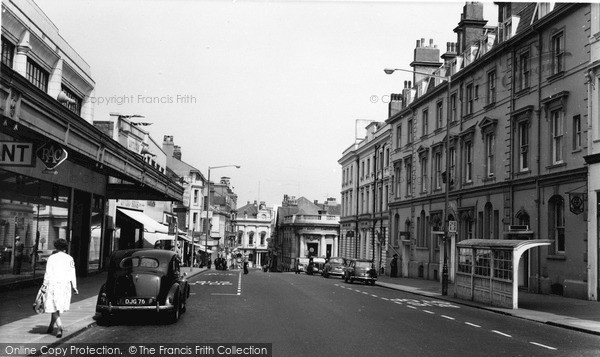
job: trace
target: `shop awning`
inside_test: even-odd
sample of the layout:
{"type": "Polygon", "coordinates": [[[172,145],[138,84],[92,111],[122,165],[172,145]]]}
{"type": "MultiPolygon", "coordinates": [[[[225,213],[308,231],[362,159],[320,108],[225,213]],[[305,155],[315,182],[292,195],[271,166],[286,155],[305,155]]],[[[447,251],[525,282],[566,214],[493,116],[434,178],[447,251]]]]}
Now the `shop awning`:
{"type": "Polygon", "coordinates": [[[121,208],[117,208],[118,211],[124,214],[130,218],[138,222],[144,226],[144,232],[151,232],[168,233],[168,226],[158,222],[152,218],[143,213],[143,212],[125,209],[121,208]]]}

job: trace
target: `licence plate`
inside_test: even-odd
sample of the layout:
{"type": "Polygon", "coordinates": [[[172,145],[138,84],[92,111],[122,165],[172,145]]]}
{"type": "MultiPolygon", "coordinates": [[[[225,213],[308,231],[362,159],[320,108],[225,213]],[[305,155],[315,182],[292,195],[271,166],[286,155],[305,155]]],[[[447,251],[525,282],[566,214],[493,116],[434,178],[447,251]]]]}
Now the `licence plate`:
{"type": "Polygon", "coordinates": [[[147,305],[151,304],[153,299],[143,298],[125,298],[121,299],[121,305],[140,306],[147,305]]]}

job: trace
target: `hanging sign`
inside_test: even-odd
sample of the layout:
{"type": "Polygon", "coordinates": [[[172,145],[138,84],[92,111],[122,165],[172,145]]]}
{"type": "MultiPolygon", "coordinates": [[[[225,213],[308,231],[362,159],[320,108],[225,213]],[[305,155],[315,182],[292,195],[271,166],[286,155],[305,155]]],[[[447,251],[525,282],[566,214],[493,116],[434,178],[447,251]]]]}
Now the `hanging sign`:
{"type": "Polygon", "coordinates": [[[584,212],[584,193],[569,193],[570,211],[576,215],[580,214],[584,212]]]}
{"type": "Polygon", "coordinates": [[[36,152],[36,156],[41,160],[48,170],[53,170],[57,167],[63,162],[67,159],[68,155],[67,151],[60,144],[56,143],[47,142],[40,146],[36,152]]]}

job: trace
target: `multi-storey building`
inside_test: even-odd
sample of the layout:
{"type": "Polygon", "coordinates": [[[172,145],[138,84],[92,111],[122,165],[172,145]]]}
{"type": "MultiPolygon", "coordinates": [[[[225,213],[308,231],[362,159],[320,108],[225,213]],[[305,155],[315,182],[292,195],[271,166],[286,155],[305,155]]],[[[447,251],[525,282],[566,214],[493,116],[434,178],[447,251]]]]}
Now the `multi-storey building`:
{"type": "Polygon", "coordinates": [[[590,3],[591,13],[589,46],[590,59],[585,78],[587,82],[588,97],[587,106],[588,125],[587,132],[587,155],[585,159],[588,166],[587,217],[588,232],[587,241],[587,258],[588,266],[587,279],[589,300],[598,300],[600,289],[599,243],[600,235],[600,212],[599,208],[600,200],[600,112],[598,105],[600,101],[600,3],[590,3]]]}
{"type": "Polygon", "coordinates": [[[209,235],[207,241],[207,248],[213,261],[219,256],[224,254],[226,246],[230,239],[235,238],[236,234],[235,226],[232,221],[233,214],[237,208],[237,196],[233,190],[230,177],[223,176],[218,183],[210,183],[210,206],[208,211],[209,223],[209,235]]]}
{"type": "Polygon", "coordinates": [[[191,263],[192,255],[196,260],[195,254],[199,251],[205,251],[204,242],[200,242],[205,224],[203,220],[202,215],[205,209],[204,200],[204,194],[206,179],[199,169],[186,162],[182,161],[182,154],[181,147],[174,144],[174,140],[173,136],[165,135],[163,139],[162,148],[166,155],[166,159],[167,170],[184,186],[183,201],[175,204],[173,211],[176,213],[178,229],[185,234],[178,237],[184,241],[182,250],[184,262],[191,263]]]}
{"type": "MultiPolygon", "coordinates": [[[[138,199],[134,197],[130,199],[112,199],[107,201],[107,209],[111,225],[116,228],[111,245],[111,250],[139,247],[152,247],[159,243],[161,247],[169,249],[174,248],[176,215],[174,209],[175,201],[168,201],[138,199]]],[[[143,129],[145,122],[136,121],[135,116],[130,115],[110,114],[116,118],[112,120],[92,122],[96,127],[131,151],[143,158],[146,164],[161,173],[167,175],[167,165],[168,161],[167,154],[157,142],[150,136],[149,132],[143,129]]],[[[110,179],[115,184],[121,183],[122,180],[110,179]]]]}
{"type": "Polygon", "coordinates": [[[400,251],[402,276],[440,280],[443,250],[437,231],[451,221],[457,223],[457,231],[449,242],[450,278],[454,276],[457,241],[474,238],[493,239],[550,239],[551,246],[530,250],[520,261],[519,285],[533,292],[552,293],[581,298],[590,298],[589,276],[597,280],[597,272],[588,272],[588,262],[598,251],[588,252],[588,240],[584,195],[587,191],[587,170],[583,157],[587,154],[588,94],[583,78],[590,62],[590,3],[498,3],[498,27],[488,27],[483,17],[483,4],[470,2],[465,5],[456,29],[457,43],[449,43],[441,65],[435,62],[437,47],[418,40],[412,67],[416,72],[411,83],[407,81],[402,94],[402,109],[387,120],[392,132],[393,187],[390,200],[391,246],[400,251]]]}
{"type": "MultiPolygon", "coordinates": [[[[67,42],[53,23],[32,0],[2,2],[0,101],[0,139],[2,151],[0,166],[0,247],[6,254],[0,267],[0,273],[6,273],[15,260],[11,252],[17,235],[25,245],[25,258],[37,249],[52,248],[55,239],[62,238],[69,240],[69,253],[74,257],[77,273],[83,275],[103,267],[106,257],[111,253],[114,231],[106,207],[107,200],[111,198],[179,201],[184,190],[158,169],[149,165],[140,154],[131,151],[92,125],[94,81],[88,64],[67,42]]],[[[26,260],[20,275],[31,277],[33,265],[26,260]]]]}
{"type": "Polygon", "coordinates": [[[342,158],[338,162],[342,167],[341,213],[340,222],[340,255],[347,258],[360,258],[373,260],[378,267],[384,267],[387,260],[387,242],[389,222],[388,203],[390,188],[390,151],[391,147],[390,136],[390,126],[381,122],[373,122],[366,126],[366,135],[344,151],[342,158]]]}
{"type": "Polygon", "coordinates": [[[247,204],[237,209],[233,216],[232,222],[235,228],[236,234],[229,242],[226,242],[230,252],[236,250],[248,257],[248,261],[254,266],[262,266],[268,264],[268,241],[271,237],[272,222],[275,216],[273,209],[267,206],[263,200],[259,203],[255,200],[252,204],[249,200],[247,204]]]}
{"type": "Polygon", "coordinates": [[[340,255],[339,246],[339,229],[340,207],[334,198],[329,198],[321,205],[318,201],[312,202],[303,197],[297,199],[293,196],[284,195],[282,206],[278,208],[274,232],[273,255],[276,261],[278,271],[290,271],[294,269],[295,263],[299,257],[319,257],[328,258],[340,255]]]}

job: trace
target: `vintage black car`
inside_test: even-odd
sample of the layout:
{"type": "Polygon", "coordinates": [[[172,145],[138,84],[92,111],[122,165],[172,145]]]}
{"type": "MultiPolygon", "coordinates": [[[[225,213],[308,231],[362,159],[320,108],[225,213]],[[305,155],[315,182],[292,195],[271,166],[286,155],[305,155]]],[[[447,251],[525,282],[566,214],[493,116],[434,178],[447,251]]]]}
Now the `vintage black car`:
{"type": "Polygon", "coordinates": [[[345,270],[347,266],[345,258],[339,257],[331,257],[327,262],[324,267],[322,277],[328,278],[331,276],[336,276],[343,277],[345,270]]]}
{"type": "Polygon", "coordinates": [[[344,279],[346,283],[353,283],[354,280],[362,281],[366,284],[374,285],[377,279],[377,273],[371,260],[361,259],[352,259],[345,270],[344,279]]]}
{"type": "Polygon", "coordinates": [[[100,290],[97,301],[96,310],[102,320],[107,321],[113,313],[128,311],[143,311],[160,313],[166,315],[171,322],[176,322],[179,318],[181,313],[185,312],[187,299],[190,294],[190,288],[184,273],[180,272],[180,259],[176,252],[156,249],[131,249],[114,252],[110,259],[107,280],[100,290]]]}

